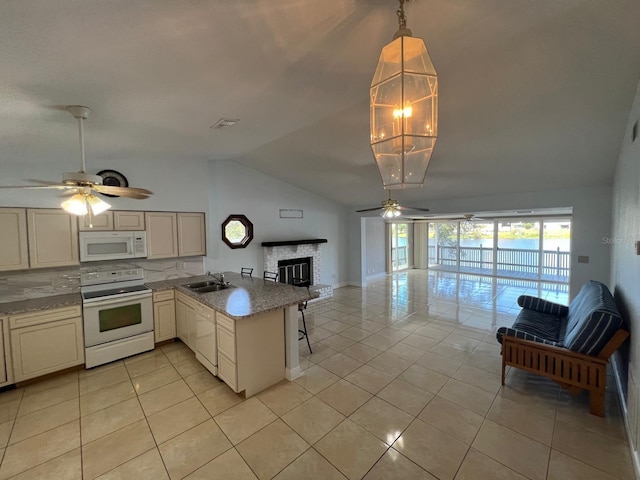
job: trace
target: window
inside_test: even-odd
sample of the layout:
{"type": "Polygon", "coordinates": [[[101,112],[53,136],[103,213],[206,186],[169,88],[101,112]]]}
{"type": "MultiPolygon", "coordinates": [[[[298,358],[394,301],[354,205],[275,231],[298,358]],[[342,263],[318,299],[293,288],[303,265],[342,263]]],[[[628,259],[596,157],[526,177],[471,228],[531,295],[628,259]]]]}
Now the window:
{"type": "Polygon", "coordinates": [[[222,224],[222,239],[231,249],[244,248],[253,240],[253,225],[245,215],[230,215],[222,224]]]}
{"type": "Polygon", "coordinates": [[[444,221],[428,223],[427,245],[428,249],[428,268],[509,278],[540,281],[558,284],[568,284],[570,275],[571,219],[558,217],[534,218],[444,221]]]}

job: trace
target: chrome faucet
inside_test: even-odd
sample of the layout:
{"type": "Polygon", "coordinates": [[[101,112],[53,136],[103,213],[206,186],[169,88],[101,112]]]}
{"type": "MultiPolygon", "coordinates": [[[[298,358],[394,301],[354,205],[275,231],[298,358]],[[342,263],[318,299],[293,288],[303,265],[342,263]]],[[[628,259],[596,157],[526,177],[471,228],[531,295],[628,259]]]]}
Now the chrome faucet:
{"type": "Polygon", "coordinates": [[[212,273],[209,271],[207,271],[205,275],[210,276],[214,278],[214,280],[216,280],[222,284],[226,283],[225,282],[224,275],[222,272],[216,273],[212,273]]]}

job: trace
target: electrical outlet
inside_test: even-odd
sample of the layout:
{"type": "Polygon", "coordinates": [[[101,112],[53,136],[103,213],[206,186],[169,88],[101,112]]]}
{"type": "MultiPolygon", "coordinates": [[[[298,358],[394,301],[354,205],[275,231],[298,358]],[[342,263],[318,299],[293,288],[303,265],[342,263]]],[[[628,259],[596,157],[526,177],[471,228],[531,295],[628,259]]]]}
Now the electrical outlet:
{"type": "Polygon", "coordinates": [[[179,270],[183,270],[185,268],[185,264],[184,261],[177,261],[176,264],[176,268],[179,270]]]}

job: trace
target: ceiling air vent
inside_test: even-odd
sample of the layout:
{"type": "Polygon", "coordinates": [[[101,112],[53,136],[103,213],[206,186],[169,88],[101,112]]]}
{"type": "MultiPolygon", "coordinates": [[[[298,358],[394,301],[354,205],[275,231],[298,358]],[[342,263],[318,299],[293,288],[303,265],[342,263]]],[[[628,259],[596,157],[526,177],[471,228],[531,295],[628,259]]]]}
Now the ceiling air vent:
{"type": "Polygon", "coordinates": [[[238,122],[240,121],[240,119],[220,118],[217,122],[210,127],[212,129],[225,129],[230,127],[234,125],[238,122]]]}

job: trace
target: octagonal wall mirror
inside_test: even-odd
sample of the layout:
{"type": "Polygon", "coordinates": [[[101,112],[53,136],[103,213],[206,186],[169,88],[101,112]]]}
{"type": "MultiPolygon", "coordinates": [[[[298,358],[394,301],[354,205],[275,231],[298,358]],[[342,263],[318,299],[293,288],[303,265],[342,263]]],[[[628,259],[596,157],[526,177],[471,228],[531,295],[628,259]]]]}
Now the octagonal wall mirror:
{"type": "Polygon", "coordinates": [[[229,215],[222,224],[222,240],[232,249],[244,248],[253,240],[253,223],[244,215],[229,215]]]}

